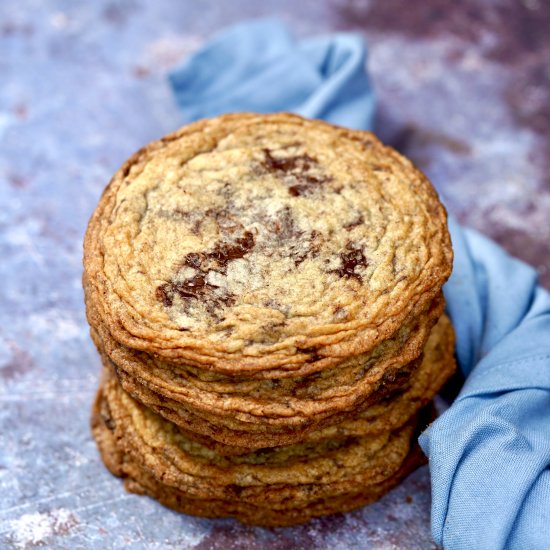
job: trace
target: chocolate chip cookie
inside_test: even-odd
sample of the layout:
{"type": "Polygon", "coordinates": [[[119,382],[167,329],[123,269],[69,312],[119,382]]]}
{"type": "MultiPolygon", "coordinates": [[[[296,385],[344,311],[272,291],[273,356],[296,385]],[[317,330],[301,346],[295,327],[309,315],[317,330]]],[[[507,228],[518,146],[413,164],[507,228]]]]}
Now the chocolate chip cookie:
{"type": "Polygon", "coordinates": [[[379,498],[421,461],[414,439],[419,415],[455,369],[453,329],[444,314],[442,287],[452,271],[452,252],[444,209],[429,181],[409,161],[371,135],[284,113],[226,115],[193,123],[135,153],[117,172],[103,194],[89,224],[85,239],[83,283],[90,331],[106,370],[93,413],[93,430],[105,463],[116,474],[125,478],[127,489],[153,496],[171,508],[208,517],[231,516],[256,525],[287,525],[330,512],[344,511],[379,498]]]}

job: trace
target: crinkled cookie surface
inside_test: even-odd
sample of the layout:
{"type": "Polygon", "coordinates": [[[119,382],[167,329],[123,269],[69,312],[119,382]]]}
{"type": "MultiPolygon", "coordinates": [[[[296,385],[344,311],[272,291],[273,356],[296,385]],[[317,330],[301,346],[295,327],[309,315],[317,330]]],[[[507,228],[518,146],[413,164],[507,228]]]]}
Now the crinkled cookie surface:
{"type": "Polygon", "coordinates": [[[326,357],[343,357],[367,351],[396,332],[406,319],[418,314],[432,301],[451,272],[452,254],[444,210],[430,183],[411,163],[368,133],[353,131],[288,114],[265,115],[237,114],[198,122],[146,147],[128,160],[110,183],[90,223],[85,244],[85,268],[91,296],[112,336],[122,344],[187,364],[207,365],[214,370],[237,364],[276,367],[284,364],[313,362],[326,357]]]}

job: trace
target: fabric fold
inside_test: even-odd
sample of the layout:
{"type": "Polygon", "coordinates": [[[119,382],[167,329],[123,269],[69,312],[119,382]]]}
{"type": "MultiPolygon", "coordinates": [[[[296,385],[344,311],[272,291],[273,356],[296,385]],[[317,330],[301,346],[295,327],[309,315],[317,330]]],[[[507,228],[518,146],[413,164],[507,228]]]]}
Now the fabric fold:
{"type": "Polygon", "coordinates": [[[548,469],[550,462],[550,294],[537,285],[537,274],[531,267],[511,257],[497,245],[474,231],[462,229],[455,221],[450,221],[456,260],[453,274],[445,289],[448,307],[457,335],[457,355],[462,372],[468,377],[454,404],[420,437],[420,444],[429,458],[432,481],[432,529],[435,540],[445,548],[462,549],[545,548],[550,540],[549,515],[550,501],[538,502],[538,508],[529,500],[550,492],[548,469]],[[538,530],[537,537],[530,531],[538,530]]]}
{"type": "Polygon", "coordinates": [[[330,122],[358,129],[371,127],[374,105],[372,88],[365,69],[366,53],[361,37],[351,33],[342,33],[323,38],[317,38],[296,42],[282,23],[275,19],[266,19],[238,25],[223,32],[171,73],[169,79],[177,102],[187,122],[223,113],[249,111],[262,112],[290,111],[312,118],[321,118],[330,122]]]}

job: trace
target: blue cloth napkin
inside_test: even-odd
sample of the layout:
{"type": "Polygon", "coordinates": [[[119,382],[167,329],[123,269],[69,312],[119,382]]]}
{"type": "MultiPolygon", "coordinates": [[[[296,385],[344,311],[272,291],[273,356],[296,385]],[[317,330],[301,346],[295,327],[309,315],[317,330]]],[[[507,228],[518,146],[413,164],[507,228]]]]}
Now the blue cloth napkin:
{"type": "Polygon", "coordinates": [[[169,76],[176,100],[187,122],[228,112],[262,112],[291,111],[310,118],[321,118],[329,122],[357,129],[369,128],[372,122],[374,106],[373,94],[369,79],[365,71],[366,53],[361,37],[351,34],[340,34],[327,38],[315,38],[296,43],[282,24],[275,20],[260,20],[233,27],[214,39],[169,76]]]}
{"type": "MultiPolygon", "coordinates": [[[[462,228],[450,217],[450,227],[455,255],[454,273],[445,287],[447,306],[457,334],[457,356],[460,368],[467,378],[460,394],[452,406],[421,435],[420,444],[429,457],[432,486],[432,531],[435,542],[447,549],[486,550],[507,548],[530,549],[550,549],[550,309],[550,294],[538,285],[535,270],[510,257],[496,244],[473,231],[462,228]]],[[[260,20],[242,24],[215,38],[170,75],[171,84],[186,121],[227,112],[249,111],[266,112],[286,110],[350,127],[368,129],[372,127],[374,99],[365,66],[366,51],[361,37],[353,34],[339,34],[295,42],[282,24],[273,20],[260,20]]]]}

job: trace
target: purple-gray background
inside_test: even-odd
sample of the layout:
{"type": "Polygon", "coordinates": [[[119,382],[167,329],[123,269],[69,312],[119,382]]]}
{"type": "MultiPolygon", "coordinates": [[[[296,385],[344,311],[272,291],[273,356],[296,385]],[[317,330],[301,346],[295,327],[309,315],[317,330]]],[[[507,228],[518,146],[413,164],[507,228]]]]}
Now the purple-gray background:
{"type": "Polygon", "coordinates": [[[174,514],[148,499],[126,494],[101,464],[88,429],[89,410],[98,378],[99,360],[88,337],[81,292],[81,242],[86,223],[107,181],[124,159],[141,145],[178,127],[181,119],[166,83],[166,72],[220,27],[252,16],[279,15],[300,35],[347,29],[362,31],[370,46],[369,66],[379,101],[378,132],[424,168],[458,218],[492,236],[513,253],[536,266],[546,286],[550,286],[550,4],[544,0],[434,0],[414,3],[407,0],[310,0],[152,1],[0,0],[0,547],[117,548],[285,549],[400,549],[432,548],[429,531],[429,476],[422,468],[380,502],[357,512],[319,520],[298,528],[271,531],[244,527],[230,520],[208,521],[174,514]]]}

